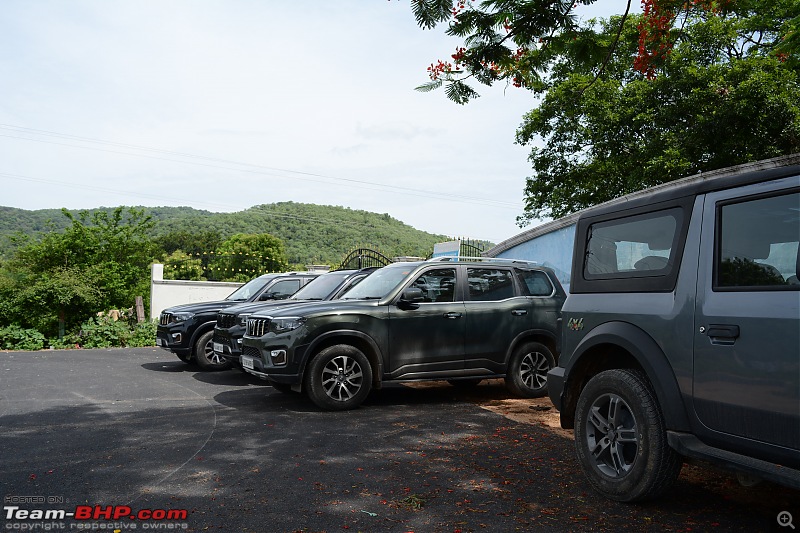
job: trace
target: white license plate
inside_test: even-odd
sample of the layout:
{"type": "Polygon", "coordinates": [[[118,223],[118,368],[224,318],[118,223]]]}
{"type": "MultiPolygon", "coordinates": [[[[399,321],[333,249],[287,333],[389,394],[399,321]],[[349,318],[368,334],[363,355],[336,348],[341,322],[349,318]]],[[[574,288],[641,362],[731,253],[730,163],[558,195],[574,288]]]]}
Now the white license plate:
{"type": "Polygon", "coordinates": [[[248,356],[242,356],[241,360],[242,362],[242,367],[250,369],[254,369],[254,367],[253,358],[248,356]]]}
{"type": "Polygon", "coordinates": [[[156,338],[156,346],[160,346],[158,347],[164,346],[164,343],[161,338],[156,338]]]}
{"type": "Polygon", "coordinates": [[[216,342],[214,342],[213,345],[213,350],[218,353],[223,354],[224,352],[223,344],[216,342]]]}

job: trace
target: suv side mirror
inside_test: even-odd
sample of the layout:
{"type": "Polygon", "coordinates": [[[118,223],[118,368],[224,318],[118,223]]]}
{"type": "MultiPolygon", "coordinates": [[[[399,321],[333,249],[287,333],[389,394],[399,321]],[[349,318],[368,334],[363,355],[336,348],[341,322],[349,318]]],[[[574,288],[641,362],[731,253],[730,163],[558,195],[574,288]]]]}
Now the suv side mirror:
{"type": "Polygon", "coordinates": [[[424,294],[421,288],[414,287],[405,289],[397,303],[398,308],[402,310],[411,310],[419,308],[419,302],[424,301],[424,294]]]}
{"type": "Polygon", "coordinates": [[[266,292],[262,294],[261,294],[259,298],[258,297],[259,301],[264,301],[269,300],[276,299],[276,293],[272,292],[266,292]]]}

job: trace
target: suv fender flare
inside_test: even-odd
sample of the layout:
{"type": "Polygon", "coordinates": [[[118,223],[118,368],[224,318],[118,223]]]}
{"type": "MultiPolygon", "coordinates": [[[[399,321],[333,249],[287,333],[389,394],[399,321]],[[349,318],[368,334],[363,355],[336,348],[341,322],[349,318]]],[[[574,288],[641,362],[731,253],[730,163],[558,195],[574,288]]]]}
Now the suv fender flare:
{"type": "MultiPolygon", "coordinates": [[[[593,348],[602,345],[619,347],[631,355],[646,374],[658,400],[668,429],[686,431],[690,429],[689,419],[680,389],[672,367],[661,349],[652,337],[641,329],[629,323],[614,321],[601,324],[590,331],[577,345],[565,371],[570,383],[566,383],[565,392],[572,391],[578,382],[585,383],[589,378],[575,372],[575,368],[587,364],[587,358],[592,357],[588,352],[593,348]]],[[[579,391],[570,392],[573,396],[568,403],[574,408],[579,391]]]]}
{"type": "Polygon", "coordinates": [[[305,352],[300,373],[301,379],[303,378],[308,362],[313,354],[318,351],[318,347],[322,344],[331,344],[327,341],[340,337],[355,337],[369,345],[373,354],[365,353],[369,361],[375,365],[375,372],[373,372],[373,381],[380,381],[383,371],[383,356],[382,351],[372,337],[360,331],[354,330],[333,330],[320,335],[311,342],[305,352]]]}
{"type": "Polygon", "coordinates": [[[541,329],[531,329],[523,332],[517,335],[512,341],[506,351],[505,355],[504,364],[508,365],[512,356],[517,348],[522,344],[529,341],[540,342],[544,339],[548,340],[544,344],[551,350],[557,366],[559,357],[556,349],[552,348],[558,346],[557,338],[549,331],[541,329]]]}
{"type": "Polygon", "coordinates": [[[196,327],[193,334],[190,340],[189,347],[190,351],[194,349],[194,345],[198,338],[202,335],[215,328],[216,322],[216,317],[215,319],[205,322],[196,327]]]}

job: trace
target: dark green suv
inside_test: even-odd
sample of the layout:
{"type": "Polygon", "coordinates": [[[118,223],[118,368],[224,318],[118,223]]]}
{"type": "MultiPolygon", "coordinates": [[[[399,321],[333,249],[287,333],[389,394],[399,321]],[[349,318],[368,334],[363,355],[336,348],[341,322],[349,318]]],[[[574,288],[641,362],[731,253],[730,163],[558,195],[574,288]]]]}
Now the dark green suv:
{"type": "Polygon", "coordinates": [[[509,388],[519,396],[534,397],[546,395],[546,374],[556,363],[561,307],[566,295],[552,270],[530,262],[506,260],[436,261],[390,264],[367,277],[340,300],[280,309],[270,313],[255,314],[248,318],[241,359],[245,371],[267,380],[280,391],[304,391],[317,406],[329,410],[355,409],[373,388],[380,388],[383,382],[431,380],[447,380],[456,385],[474,385],[487,378],[504,377],[509,388]]]}

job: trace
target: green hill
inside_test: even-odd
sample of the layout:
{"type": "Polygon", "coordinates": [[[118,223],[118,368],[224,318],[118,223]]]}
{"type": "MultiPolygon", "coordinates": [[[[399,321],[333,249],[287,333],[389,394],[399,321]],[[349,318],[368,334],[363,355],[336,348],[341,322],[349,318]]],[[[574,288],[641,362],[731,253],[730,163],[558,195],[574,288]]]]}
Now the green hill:
{"type": "MultiPolygon", "coordinates": [[[[174,232],[216,232],[224,239],[236,233],[269,233],[281,239],[285,244],[290,263],[303,265],[311,263],[338,264],[349,251],[361,246],[373,248],[388,256],[407,255],[424,257],[431,253],[434,244],[450,238],[443,235],[436,235],[418,230],[388,215],[340,207],[288,202],[255,206],[236,213],[217,213],[186,207],[140,207],[156,221],[153,231],[153,238],[174,232]]],[[[52,209],[31,211],[0,206],[0,257],[8,257],[14,248],[13,235],[23,235],[35,238],[45,232],[64,230],[70,221],[58,210],[52,209]]],[[[89,211],[112,211],[113,208],[100,207],[89,211]]]]}

